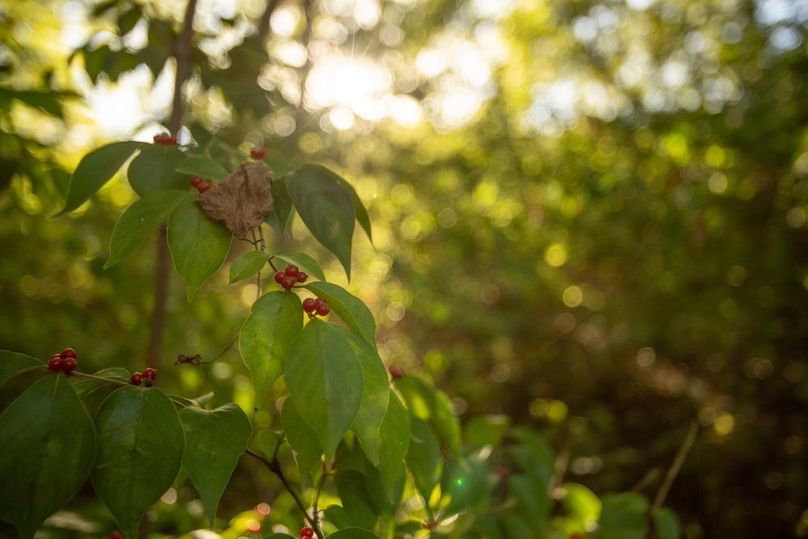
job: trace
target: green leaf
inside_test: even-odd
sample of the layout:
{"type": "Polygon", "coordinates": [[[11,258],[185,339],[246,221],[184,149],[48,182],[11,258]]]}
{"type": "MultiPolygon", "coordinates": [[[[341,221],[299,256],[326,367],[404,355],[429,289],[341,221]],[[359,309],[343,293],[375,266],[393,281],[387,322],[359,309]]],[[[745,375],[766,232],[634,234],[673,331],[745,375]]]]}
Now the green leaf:
{"type": "Polygon", "coordinates": [[[390,388],[386,369],[376,350],[352,331],[340,328],[353,349],[361,365],[363,374],[363,395],[361,404],[352,425],[352,429],[356,434],[367,457],[374,466],[379,466],[379,436],[380,428],[388,407],[388,401],[390,397],[390,388]]]}
{"type": "Polygon", "coordinates": [[[366,530],[359,528],[345,528],[327,536],[330,539],[379,539],[378,536],[366,530]]]}
{"type": "Polygon", "coordinates": [[[173,145],[154,144],[145,146],[137,157],[133,160],[128,169],[127,176],[132,188],[142,197],[151,192],[162,190],[187,190],[190,184],[188,177],[184,174],[176,172],[175,169],[180,162],[184,160],[184,155],[177,146],[173,145]]]}
{"type": "Polygon", "coordinates": [[[505,536],[509,538],[535,537],[535,532],[532,532],[525,521],[519,516],[512,514],[507,514],[502,517],[502,523],[505,530],[505,536]]]}
{"type": "Polygon", "coordinates": [[[681,536],[681,527],[675,513],[670,508],[662,508],[653,513],[654,528],[659,539],[679,539],[681,536]]]}
{"type": "Polygon", "coordinates": [[[413,415],[410,416],[412,435],[408,452],[406,458],[407,465],[412,473],[416,487],[426,503],[428,503],[432,491],[440,480],[443,468],[441,451],[436,438],[426,423],[413,415]]]}
{"type": "Polygon", "coordinates": [[[267,262],[267,257],[263,252],[257,251],[250,251],[241,255],[231,264],[229,282],[233,283],[249,277],[259,272],[267,262]]]}
{"type": "MultiPolygon", "coordinates": [[[[119,385],[112,382],[107,382],[94,379],[84,378],[79,378],[73,385],[76,392],[82,399],[96,390],[106,385],[115,385],[116,388],[119,385]]],[[[99,370],[94,373],[95,376],[120,381],[128,382],[131,375],[127,369],[119,367],[112,367],[99,370]]]]}
{"type": "Polygon", "coordinates": [[[451,402],[446,394],[437,389],[425,379],[413,374],[408,375],[395,381],[395,387],[400,391],[412,413],[421,419],[426,420],[441,439],[451,450],[456,455],[460,454],[461,432],[458,418],[454,415],[451,402]]]}
{"type": "Polygon", "coordinates": [[[219,270],[226,259],[233,236],[223,225],[207,218],[191,196],[182,201],[170,218],[168,226],[168,244],[176,269],[187,283],[189,301],[191,300],[203,282],[219,270]]]}
{"type": "Polygon", "coordinates": [[[210,527],[214,522],[218,503],[241,456],[244,452],[251,434],[251,425],[245,413],[236,404],[228,404],[212,410],[190,407],[183,408],[179,414],[185,431],[186,443],[182,464],[199,494],[203,504],[207,510],[210,527]]]}
{"type": "Polygon", "coordinates": [[[263,404],[272,385],[283,372],[286,359],[303,326],[303,313],[300,301],[296,293],[273,291],[263,296],[252,305],[250,314],[242,325],[239,335],[239,347],[242,359],[251,372],[256,395],[255,400],[256,404],[263,404]]]}
{"type": "Polygon", "coordinates": [[[598,497],[590,490],[582,485],[574,483],[567,483],[562,486],[565,493],[562,502],[565,511],[570,518],[580,524],[583,529],[592,529],[599,519],[602,504],[598,497]]]}
{"type": "Polygon", "coordinates": [[[61,215],[74,210],[84,203],[104,185],[123,165],[137,149],[149,146],[144,143],[133,141],[126,141],[109,144],[101,147],[84,156],[72,175],[69,183],[64,208],[56,215],[61,215]]]}
{"type": "Polygon", "coordinates": [[[457,513],[465,512],[478,513],[478,505],[496,484],[496,480],[492,478],[489,465],[478,458],[472,457],[468,459],[453,459],[447,462],[441,490],[450,497],[448,505],[442,508],[442,514],[447,516],[457,513]]]}
{"type": "Polygon", "coordinates": [[[334,313],[363,338],[375,349],[376,345],[376,325],[372,314],[366,305],[358,298],[336,284],[325,282],[313,282],[303,286],[319,297],[325,299],[334,313]]]}
{"type": "Polygon", "coordinates": [[[372,529],[376,526],[377,516],[372,501],[366,487],[365,475],[353,470],[345,470],[336,474],[336,483],[338,492],[344,512],[343,514],[348,525],[366,529],[372,529]]]}
{"type": "Polygon", "coordinates": [[[184,432],[174,405],[166,394],[158,388],[140,388],[132,386],[116,390],[105,400],[98,411],[95,419],[98,447],[96,463],[91,479],[97,495],[108,506],[123,532],[134,537],[142,514],[165,493],[174,481],[179,471],[184,448],[184,432]]]}
{"type": "Polygon", "coordinates": [[[281,416],[284,431],[295,456],[302,483],[306,483],[320,471],[323,451],[317,439],[317,435],[301,416],[292,399],[288,398],[284,400],[281,416]]]}
{"type": "Polygon", "coordinates": [[[228,175],[228,171],[215,160],[205,156],[190,156],[178,162],[174,170],[180,173],[212,180],[222,180],[228,175]]]}
{"type": "Polygon", "coordinates": [[[95,454],[95,434],[92,421],[65,375],[52,374],[38,380],[7,407],[0,417],[0,438],[3,442],[0,461],[0,520],[15,524],[23,539],[30,539],[43,520],[62,506],[78,491],[89,475],[95,454]]]}
{"type": "Polygon", "coordinates": [[[367,210],[362,202],[353,186],[348,181],[341,177],[335,175],[343,187],[348,191],[352,198],[355,209],[355,216],[356,220],[364,230],[369,240],[372,242],[372,230],[369,216],[367,210]]]}
{"type": "Polygon", "coordinates": [[[411,436],[411,429],[410,416],[400,399],[395,392],[391,392],[386,413],[383,419],[379,436],[379,468],[382,484],[389,499],[392,499],[396,482],[403,472],[402,464],[409,451],[411,436]]]}
{"type": "Polygon", "coordinates": [[[540,534],[547,528],[550,515],[550,499],[545,485],[536,481],[531,477],[524,475],[515,475],[508,476],[508,485],[509,489],[515,496],[519,504],[520,509],[519,514],[523,516],[533,530],[535,534],[540,534]]]}
{"type": "Polygon", "coordinates": [[[273,210],[267,215],[266,222],[280,233],[283,233],[290,225],[293,213],[293,206],[286,187],[286,178],[279,178],[271,181],[271,190],[273,201],[273,210]]]}
{"type": "Polygon", "coordinates": [[[287,176],[286,185],[289,196],[295,208],[303,221],[317,240],[338,258],[345,270],[350,279],[352,239],[354,228],[355,210],[353,200],[350,194],[344,187],[335,173],[320,165],[304,165],[287,176]]]}
{"type": "Polygon", "coordinates": [[[649,504],[647,500],[643,495],[636,493],[623,493],[602,496],[602,506],[599,524],[599,537],[603,539],[642,539],[646,516],[649,504]]]}
{"type": "Polygon", "coordinates": [[[0,350],[0,386],[9,379],[23,372],[40,367],[46,367],[43,362],[33,357],[23,354],[5,350],[0,350]]]}
{"type": "Polygon", "coordinates": [[[324,450],[327,467],[332,463],[336,449],[342,437],[352,424],[361,403],[363,394],[363,370],[353,348],[338,327],[319,320],[311,320],[302,331],[293,346],[285,370],[285,377],[289,394],[301,416],[315,432],[324,450]]]}
{"type": "Polygon", "coordinates": [[[305,272],[310,276],[322,281],[326,280],[325,275],[322,269],[315,259],[308,255],[303,253],[288,255],[284,253],[277,253],[273,256],[289,264],[293,264],[299,267],[300,270],[305,272]]]}
{"type": "Polygon", "coordinates": [[[179,204],[188,194],[184,191],[158,191],[147,195],[131,204],[120,216],[113,229],[110,245],[110,256],[104,265],[105,269],[119,262],[126,256],[143,244],[153,232],[157,230],[170,216],[179,204]]]}

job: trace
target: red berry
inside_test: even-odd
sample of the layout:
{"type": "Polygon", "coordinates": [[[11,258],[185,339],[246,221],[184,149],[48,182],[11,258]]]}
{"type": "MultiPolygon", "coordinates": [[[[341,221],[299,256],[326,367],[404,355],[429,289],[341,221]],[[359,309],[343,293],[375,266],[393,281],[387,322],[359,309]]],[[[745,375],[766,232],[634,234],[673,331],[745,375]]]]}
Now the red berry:
{"type": "Polygon", "coordinates": [[[276,272],[274,276],[274,278],[275,282],[282,285],[286,276],[285,273],[281,272],[276,272]]]}
{"type": "Polygon", "coordinates": [[[321,306],[324,302],[325,301],[321,298],[317,297],[314,301],[315,308],[317,308],[321,306]]]}
{"type": "Polygon", "coordinates": [[[71,372],[76,369],[77,365],[77,360],[73,357],[62,358],[61,370],[67,373],[71,372]]]}
{"type": "Polygon", "coordinates": [[[296,278],[298,283],[304,283],[308,279],[308,275],[304,272],[299,272],[296,278]]]}
{"type": "Polygon", "coordinates": [[[282,287],[288,290],[292,288],[297,281],[297,280],[296,276],[291,276],[287,274],[288,275],[284,275],[283,280],[281,283],[282,287]]]}
{"type": "Polygon", "coordinates": [[[108,535],[107,539],[123,539],[121,532],[117,531],[117,530],[112,532],[108,535]]]}
{"type": "Polygon", "coordinates": [[[312,529],[308,526],[301,528],[301,529],[299,534],[301,539],[311,539],[314,537],[314,533],[312,529]]]}
{"type": "Polygon", "coordinates": [[[299,272],[299,268],[295,265],[288,265],[285,270],[284,273],[288,276],[292,276],[296,278],[298,276],[299,272]]]}
{"type": "Polygon", "coordinates": [[[48,369],[55,372],[58,372],[62,370],[62,363],[63,359],[59,354],[55,354],[48,360],[48,369]]]}
{"type": "Polygon", "coordinates": [[[267,155],[267,151],[263,149],[255,148],[253,148],[250,153],[251,158],[257,160],[265,159],[267,155]]]}
{"type": "Polygon", "coordinates": [[[61,358],[66,358],[71,357],[76,359],[77,355],[74,349],[70,348],[65,348],[60,354],[61,358]]]}
{"type": "Polygon", "coordinates": [[[315,300],[312,298],[307,298],[303,300],[302,306],[304,311],[308,313],[313,313],[316,309],[315,300]]]}
{"type": "Polygon", "coordinates": [[[156,144],[162,144],[164,139],[166,135],[161,133],[153,136],[153,142],[156,144]]]}
{"type": "Polygon", "coordinates": [[[316,314],[320,316],[324,316],[330,313],[330,308],[328,304],[324,301],[322,301],[320,305],[316,307],[316,314]]]}
{"type": "Polygon", "coordinates": [[[212,184],[208,182],[202,181],[196,188],[197,190],[200,194],[205,192],[211,188],[212,184]]]}
{"type": "Polygon", "coordinates": [[[130,378],[130,383],[137,386],[141,384],[143,380],[143,376],[142,373],[138,372],[133,372],[130,378]]]}
{"type": "Polygon", "coordinates": [[[403,368],[399,366],[393,365],[389,365],[388,370],[392,378],[395,380],[403,378],[405,376],[405,372],[403,368]]]}
{"type": "Polygon", "coordinates": [[[142,378],[145,380],[155,380],[157,376],[157,372],[154,368],[148,367],[142,372],[142,378]]]}
{"type": "Polygon", "coordinates": [[[177,144],[177,140],[176,136],[172,135],[171,135],[166,138],[166,142],[164,143],[172,145],[177,144]]]}
{"type": "Polygon", "coordinates": [[[203,178],[202,178],[198,176],[194,176],[190,181],[191,185],[195,187],[196,187],[202,183],[204,181],[203,178]]]}

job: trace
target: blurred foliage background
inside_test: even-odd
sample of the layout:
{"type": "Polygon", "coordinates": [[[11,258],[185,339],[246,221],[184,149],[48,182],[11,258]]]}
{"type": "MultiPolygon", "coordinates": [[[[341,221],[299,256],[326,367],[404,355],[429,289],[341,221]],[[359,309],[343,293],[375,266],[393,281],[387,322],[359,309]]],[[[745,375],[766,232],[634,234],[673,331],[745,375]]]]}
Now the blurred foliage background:
{"type": "MultiPolygon", "coordinates": [[[[425,371],[449,394],[462,421],[481,414],[504,414],[541,432],[570,457],[568,475],[598,491],[656,488],[694,417],[701,425],[700,435],[667,501],[682,517],[686,537],[808,537],[808,223],[808,4],[803,0],[573,0],[200,0],[194,27],[193,76],[184,93],[190,104],[180,141],[204,142],[211,134],[239,148],[266,147],[278,174],[307,159],[334,166],[354,182],[374,221],[374,245],[358,235],[353,290],[370,304],[380,325],[381,352],[388,363],[425,371]]],[[[113,181],[89,205],[55,220],[71,170],[89,148],[117,139],[151,140],[168,115],[175,64],[170,56],[186,3],[163,1],[2,0],[0,4],[0,321],[0,347],[45,357],[67,345],[77,349],[85,366],[140,368],[146,359],[155,246],[107,271],[102,270],[112,223],[134,196],[124,181],[113,181]]],[[[250,403],[249,384],[235,349],[227,349],[256,293],[254,283],[227,287],[225,271],[187,305],[183,285],[174,276],[162,369],[171,386],[190,394],[216,390],[221,398],[250,403]],[[221,360],[203,367],[172,366],[178,353],[215,357],[224,350],[221,360]]],[[[329,276],[343,281],[338,265],[297,229],[292,238],[272,237],[271,249],[298,245],[329,262],[329,276]]],[[[251,506],[265,495],[237,482],[225,500],[235,508],[251,506]]]]}

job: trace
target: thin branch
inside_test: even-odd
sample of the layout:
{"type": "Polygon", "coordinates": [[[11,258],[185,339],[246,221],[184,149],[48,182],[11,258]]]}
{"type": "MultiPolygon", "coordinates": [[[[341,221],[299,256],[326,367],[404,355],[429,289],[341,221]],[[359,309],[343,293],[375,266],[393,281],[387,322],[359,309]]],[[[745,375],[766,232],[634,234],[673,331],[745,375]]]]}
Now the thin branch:
{"type": "Polygon", "coordinates": [[[277,458],[277,454],[280,442],[276,448],[272,461],[248,448],[245,453],[259,460],[272,472],[277,476],[286,490],[291,495],[297,506],[303,514],[305,518],[316,534],[319,539],[323,539],[324,536],[317,525],[316,520],[311,517],[305,507],[301,499],[293,489],[285,476],[277,458]]]}
{"type": "MultiPolygon", "coordinates": [[[[166,233],[167,228],[164,224],[160,229],[158,237],[157,254],[157,262],[154,279],[155,283],[152,315],[151,319],[147,363],[151,366],[155,367],[159,365],[166,323],[167,299],[170,277],[170,254],[168,248],[166,233]]],[[[176,61],[176,73],[172,103],[171,115],[168,124],[169,130],[175,134],[180,130],[184,108],[184,103],[182,93],[182,87],[190,75],[192,66],[191,51],[191,40],[193,32],[193,21],[196,8],[197,0],[188,0],[183,22],[181,33],[175,45],[173,55],[176,61]]]]}
{"type": "Polygon", "coordinates": [[[674,481],[681,469],[689,452],[693,445],[696,439],[698,431],[698,423],[694,420],[690,425],[687,433],[669,469],[668,470],[661,486],[655,497],[651,510],[651,515],[661,508],[674,481]]]}
{"type": "Polygon", "coordinates": [[[313,529],[320,531],[319,515],[319,511],[318,506],[320,497],[325,483],[328,477],[328,473],[325,470],[318,481],[316,492],[313,502],[313,507],[312,511],[314,524],[313,529]]]}

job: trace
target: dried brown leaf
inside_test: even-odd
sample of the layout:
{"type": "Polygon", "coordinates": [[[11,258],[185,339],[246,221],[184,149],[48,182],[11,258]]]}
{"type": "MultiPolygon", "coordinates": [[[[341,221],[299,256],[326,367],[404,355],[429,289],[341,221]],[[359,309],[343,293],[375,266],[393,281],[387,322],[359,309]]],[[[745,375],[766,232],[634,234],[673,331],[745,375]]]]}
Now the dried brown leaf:
{"type": "Polygon", "coordinates": [[[242,165],[221,182],[214,184],[210,189],[199,195],[198,200],[200,207],[207,216],[224,224],[236,237],[245,238],[248,232],[262,223],[273,208],[273,201],[270,186],[272,170],[264,162],[250,162],[242,165]]]}

